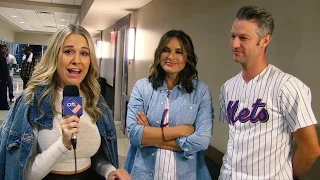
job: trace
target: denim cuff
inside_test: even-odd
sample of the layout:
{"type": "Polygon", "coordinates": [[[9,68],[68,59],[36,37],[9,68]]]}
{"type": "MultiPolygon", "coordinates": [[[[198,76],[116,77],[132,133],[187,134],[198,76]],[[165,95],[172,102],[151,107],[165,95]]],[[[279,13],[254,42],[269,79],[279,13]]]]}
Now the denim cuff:
{"type": "Polygon", "coordinates": [[[184,157],[189,158],[187,159],[192,159],[193,157],[193,153],[189,151],[192,150],[185,145],[185,144],[187,140],[187,137],[179,137],[181,138],[177,138],[176,141],[177,143],[183,151],[184,157]]]}

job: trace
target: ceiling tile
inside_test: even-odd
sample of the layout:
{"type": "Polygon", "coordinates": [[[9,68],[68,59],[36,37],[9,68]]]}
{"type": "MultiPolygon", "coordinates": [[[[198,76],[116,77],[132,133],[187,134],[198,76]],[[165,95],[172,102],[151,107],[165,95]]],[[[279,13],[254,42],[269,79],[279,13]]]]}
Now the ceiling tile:
{"type": "Polygon", "coordinates": [[[52,0],[52,3],[60,4],[64,4],[73,5],[75,4],[75,1],[73,0],[52,0]]]}
{"type": "Polygon", "coordinates": [[[58,28],[62,25],[66,25],[70,24],[71,14],[67,13],[63,13],[55,12],[54,15],[55,15],[55,19],[57,27],[58,28]]]}
{"type": "Polygon", "coordinates": [[[77,14],[71,14],[70,24],[76,24],[76,22],[75,22],[77,18],[77,14]]]}
{"type": "Polygon", "coordinates": [[[50,32],[54,32],[59,28],[66,25],[75,23],[77,16],[77,14],[65,13],[56,12],[38,11],[23,9],[14,9],[10,8],[0,7],[0,15],[1,15],[10,22],[23,30],[28,31],[31,29],[34,31],[50,32]],[[15,18],[12,17],[14,14],[15,18]]]}
{"type": "Polygon", "coordinates": [[[83,1],[84,0],[75,0],[75,4],[73,5],[81,5],[83,1]]]}
{"type": "Polygon", "coordinates": [[[78,5],[78,6],[82,4],[83,0],[30,0],[28,1],[38,2],[51,3],[58,4],[73,5],[78,5]]]}
{"type": "Polygon", "coordinates": [[[56,23],[54,15],[54,13],[50,12],[41,11],[37,11],[37,14],[41,21],[44,26],[46,27],[50,26],[48,27],[56,27],[56,23]]]}
{"type": "MultiPolygon", "coordinates": [[[[44,26],[38,16],[34,10],[28,10],[20,9],[16,9],[17,12],[31,25],[30,28],[31,29],[39,31],[46,31],[45,27],[44,26]]],[[[27,29],[29,29],[28,27],[27,29]]]]}
{"type": "Polygon", "coordinates": [[[47,31],[50,32],[56,32],[57,30],[57,28],[53,27],[46,27],[47,31]]]}
{"type": "Polygon", "coordinates": [[[28,0],[31,1],[36,2],[40,2],[51,3],[51,0],[28,0]]]}
{"type": "Polygon", "coordinates": [[[24,18],[16,11],[15,10],[15,9],[10,8],[0,7],[0,14],[9,21],[22,29],[26,29],[25,26],[30,26],[30,25],[26,23],[24,18]],[[16,17],[11,17],[14,15],[16,17]],[[20,22],[24,22],[25,23],[20,23],[20,22]]]}
{"type": "MultiPolygon", "coordinates": [[[[104,29],[115,23],[117,20],[121,19],[124,15],[128,14],[130,9],[137,9],[146,4],[152,0],[94,0],[90,8],[85,17],[81,23],[81,25],[89,29],[104,29]],[[107,11],[108,9],[112,9],[112,14],[108,14],[107,11]]],[[[67,14],[69,13],[61,14],[55,13],[54,11],[50,13],[38,13],[38,11],[33,12],[28,8],[22,8],[26,10],[17,10],[9,8],[0,8],[0,14],[11,23],[19,27],[23,30],[27,30],[27,27],[31,27],[38,31],[47,31],[54,32],[56,29],[61,27],[61,25],[74,24],[77,18],[77,14],[67,14]],[[13,19],[12,15],[16,15],[17,17],[13,19]],[[61,21],[62,18],[67,21],[61,21]]],[[[54,4],[59,4],[74,5],[79,7],[85,0],[21,0],[21,2],[25,1],[29,1],[46,3],[50,3],[47,8],[40,8],[45,11],[50,10],[50,6],[54,7],[53,3],[54,4]]],[[[70,12],[65,10],[67,6],[60,5],[64,11],[58,11],[61,12],[70,12]]],[[[45,7],[47,5],[42,5],[45,7]]]]}

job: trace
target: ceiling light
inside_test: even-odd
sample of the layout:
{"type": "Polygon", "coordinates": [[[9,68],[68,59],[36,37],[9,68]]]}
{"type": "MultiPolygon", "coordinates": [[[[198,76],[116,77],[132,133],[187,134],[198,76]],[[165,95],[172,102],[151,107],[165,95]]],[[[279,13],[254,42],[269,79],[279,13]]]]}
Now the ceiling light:
{"type": "Polygon", "coordinates": [[[63,27],[66,25],[61,25],[63,27]]]}
{"type": "Polygon", "coordinates": [[[23,24],[24,23],[26,22],[19,22],[23,24]]]}
{"type": "Polygon", "coordinates": [[[128,42],[127,57],[129,60],[133,60],[134,59],[135,51],[135,42],[136,28],[132,27],[130,29],[129,27],[128,42]]]}
{"type": "Polygon", "coordinates": [[[16,15],[12,15],[13,19],[14,18],[18,17],[16,15]]]}
{"type": "Polygon", "coordinates": [[[66,19],[61,19],[62,22],[66,21],[64,20],[66,19]]]}

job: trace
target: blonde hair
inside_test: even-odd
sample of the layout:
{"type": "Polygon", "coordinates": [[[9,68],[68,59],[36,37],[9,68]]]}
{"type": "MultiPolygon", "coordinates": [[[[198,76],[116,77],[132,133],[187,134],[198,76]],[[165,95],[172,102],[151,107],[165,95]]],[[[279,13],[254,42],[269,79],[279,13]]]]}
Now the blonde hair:
{"type": "Polygon", "coordinates": [[[93,122],[96,122],[102,114],[101,109],[97,107],[98,102],[100,95],[100,86],[97,80],[99,74],[99,70],[96,57],[94,46],[92,39],[90,35],[83,27],[75,25],[69,25],[60,29],[50,38],[48,46],[46,51],[40,62],[36,65],[34,71],[26,89],[25,90],[25,101],[29,104],[33,102],[34,98],[34,94],[38,86],[47,86],[47,88],[38,101],[38,105],[43,116],[45,113],[41,106],[41,101],[44,97],[48,96],[50,100],[50,104],[52,108],[55,115],[61,112],[56,111],[55,102],[58,93],[57,91],[58,87],[57,82],[57,69],[59,57],[60,48],[61,48],[67,36],[71,34],[77,34],[82,35],[86,39],[89,46],[91,63],[90,64],[88,72],[85,77],[83,81],[81,82],[80,87],[86,100],[84,104],[85,109],[87,113],[92,117],[93,122]]]}

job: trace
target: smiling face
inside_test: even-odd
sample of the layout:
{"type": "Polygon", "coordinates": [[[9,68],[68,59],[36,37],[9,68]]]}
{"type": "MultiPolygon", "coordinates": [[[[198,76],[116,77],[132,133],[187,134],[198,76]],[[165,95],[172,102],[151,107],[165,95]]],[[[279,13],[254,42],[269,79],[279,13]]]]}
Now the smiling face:
{"type": "Polygon", "coordinates": [[[177,38],[173,37],[174,38],[171,38],[163,49],[160,58],[160,64],[163,69],[166,73],[168,75],[172,75],[175,77],[185,68],[186,64],[186,59],[179,41],[177,38]]]}
{"type": "Polygon", "coordinates": [[[234,60],[239,63],[243,65],[253,64],[254,63],[258,60],[263,59],[265,56],[265,50],[267,46],[270,42],[271,41],[271,37],[272,36],[268,35],[264,37],[260,37],[257,32],[258,32],[258,26],[256,22],[247,20],[240,20],[236,19],[233,24],[232,26],[231,35],[231,40],[230,45],[232,49],[234,56],[234,60]]]}
{"type": "Polygon", "coordinates": [[[81,35],[77,34],[69,34],[66,38],[63,44],[60,49],[59,54],[58,66],[57,68],[58,86],[63,89],[65,85],[77,85],[80,90],[80,85],[83,80],[86,76],[88,72],[91,62],[89,46],[85,37],[81,35]]]}

